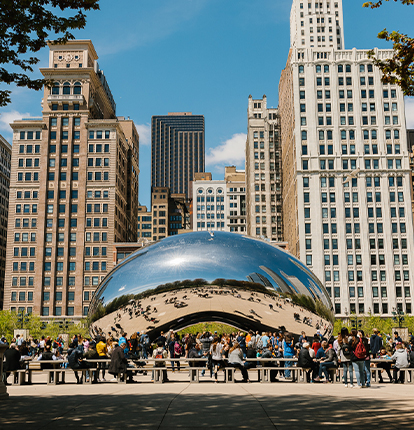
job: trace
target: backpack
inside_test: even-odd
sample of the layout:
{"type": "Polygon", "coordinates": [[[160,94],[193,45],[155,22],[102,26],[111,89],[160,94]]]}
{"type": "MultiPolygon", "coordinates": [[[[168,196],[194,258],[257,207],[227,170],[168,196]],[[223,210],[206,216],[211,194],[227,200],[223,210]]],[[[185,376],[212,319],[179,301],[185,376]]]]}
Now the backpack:
{"type": "Polygon", "coordinates": [[[350,359],[351,357],[351,351],[350,347],[348,343],[343,343],[341,347],[341,350],[345,358],[350,359]]]}
{"type": "Polygon", "coordinates": [[[180,344],[177,342],[175,342],[174,347],[174,353],[177,355],[181,356],[182,350],[180,344]]]}
{"type": "Polygon", "coordinates": [[[150,344],[150,340],[148,336],[145,336],[144,340],[144,344],[145,346],[149,346],[150,344]]]}
{"type": "Polygon", "coordinates": [[[358,360],[364,360],[367,356],[367,351],[363,342],[361,338],[355,349],[354,354],[358,360]]]}
{"type": "Polygon", "coordinates": [[[256,346],[257,349],[263,349],[263,342],[261,337],[260,339],[258,339],[256,346]]]}
{"type": "Polygon", "coordinates": [[[161,359],[165,358],[163,356],[163,350],[161,350],[157,349],[156,355],[155,358],[157,359],[161,359]]]}

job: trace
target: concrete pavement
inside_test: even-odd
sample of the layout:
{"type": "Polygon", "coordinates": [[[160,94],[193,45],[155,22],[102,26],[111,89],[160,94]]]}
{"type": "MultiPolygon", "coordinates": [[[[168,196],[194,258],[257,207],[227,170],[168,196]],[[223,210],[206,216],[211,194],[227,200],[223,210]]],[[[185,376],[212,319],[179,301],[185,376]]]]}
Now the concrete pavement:
{"type": "Polygon", "coordinates": [[[320,427],[362,429],[388,429],[414,427],[414,386],[407,384],[402,385],[384,384],[365,389],[348,389],[339,384],[304,384],[282,383],[265,384],[255,383],[215,384],[207,377],[199,384],[189,384],[183,374],[173,374],[177,382],[159,385],[150,383],[148,377],[136,376],[137,383],[124,385],[109,382],[92,385],[87,384],[77,385],[70,380],[64,385],[48,386],[44,383],[30,386],[8,386],[10,398],[0,404],[0,429],[29,430],[74,428],[79,429],[126,429],[131,428],[156,430],[209,428],[216,429],[258,429],[262,430],[279,429],[314,429],[320,427]]]}

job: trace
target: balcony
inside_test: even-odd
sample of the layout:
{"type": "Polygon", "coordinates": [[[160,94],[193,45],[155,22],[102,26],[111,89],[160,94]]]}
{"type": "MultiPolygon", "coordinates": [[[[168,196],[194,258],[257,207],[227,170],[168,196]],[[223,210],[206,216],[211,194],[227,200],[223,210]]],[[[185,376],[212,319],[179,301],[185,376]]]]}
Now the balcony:
{"type": "Polygon", "coordinates": [[[66,103],[71,104],[75,103],[84,104],[85,100],[84,96],[81,94],[75,94],[77,95],[70,94],[64,95],[60,94],[58,95],[49,95],[47,99],[48,104],[56,103],[59,104],[66,103]]]}

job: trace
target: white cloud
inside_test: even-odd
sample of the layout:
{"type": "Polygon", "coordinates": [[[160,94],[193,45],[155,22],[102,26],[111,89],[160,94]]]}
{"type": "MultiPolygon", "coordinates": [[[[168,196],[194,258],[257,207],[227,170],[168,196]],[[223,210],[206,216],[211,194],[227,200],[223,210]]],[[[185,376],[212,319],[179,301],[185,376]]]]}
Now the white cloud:
{"type": "Polygon", "coordinates": [[[241,163],[244,168],[245,156],[245,147],[247,136],[244,132],[235,134],[229,139],[225,141],[221,144],[214,148],[211,148],[209,152],[206,156],[206,165],[218,167],[216,166],[220,165],[236,165],[236,167],[240,167],[241,163]]]}
{"type": "Polygon", "coordinates": [[[414,129],[414,98],[410,97],[411,98],[405,98],[405,105],[406,121],[406,125],[408,129],[414,129]]]}
{"type": "Polygon", "coordinates": [[[0,131],[3,133],[12,134],[12,130],[9,124],[17,120],[30,117],[30,113],[21,113],[15,110],[13,110],[8,112],[4,112],[0,114],[0,131]]]}
{"type": "Polygon", "coordinates": [[[149,123],[145,124],[140,124],[136,125],[136,128],[138,132],[140,145],[150,145],[151,143],[151,127],[149,123]]]}

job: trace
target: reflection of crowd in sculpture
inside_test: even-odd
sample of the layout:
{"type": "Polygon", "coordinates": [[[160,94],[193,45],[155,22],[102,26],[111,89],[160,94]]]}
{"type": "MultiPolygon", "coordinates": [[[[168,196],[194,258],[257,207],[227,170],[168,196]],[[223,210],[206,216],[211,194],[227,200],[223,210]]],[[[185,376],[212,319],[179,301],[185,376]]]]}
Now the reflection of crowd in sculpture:
{"type": "MultiPolygon", "coordinates": [[[[188,306],[188,302],[192,296],[203,299],[210,299],[215,296],[219,295],[224,296],[231,296],[237,299],[263,305],[267,307],[274,312],[279,312],[279,310],[285,310],[289,307],[295,309],[293,316],[295,322],[305,324],[313,328],[312,314],[298,305],[294,304],[290,298],[286,298],[279,295],[254,292],[250,291],[248,297],[242,295],[238,289],[234,288],[229,288],[205,286],[206,287],[195,287],[185,290],[185,293],[180,299],[178,291],[155,296],[147,299],[152,302],[160,299],[165,306],[173,305],[177,310],[188,306]],[[308,312],[310,315],[303,315],[308,312]]],[[[114,321],[115,326],[121,322],[123,314],[128,314],[130,319],[142,317],[150,324],[145,329],[152,330],[159,322],[159,318],[156,318],[157,308],[149,304],[145,305],[142,303],[144,299],[132,299],[115,314],[114,321]]],[[[327,332],[333,328],[330,322],[321,319],[315,323],[315,327],[327,332]]],[[[258,309],[250,308],[248,317],[260,321],[263,317],[257,313],[258,309]]],[[[122,327],[118,326],[118,330],[122,331],[122,327]]],[[[112,327],[113,331],[117,330],[112,327]]],[[[241,290],[245,293],[247,291],[241,290]]]]}

